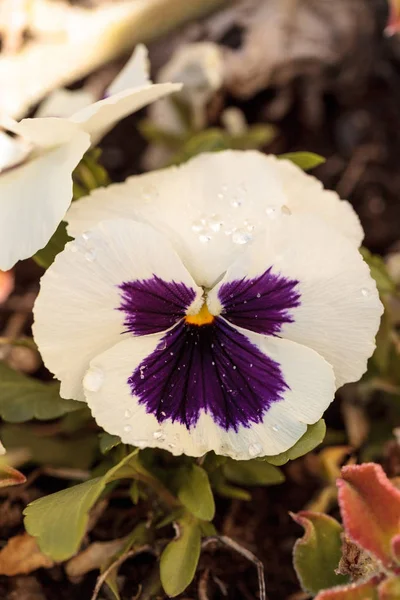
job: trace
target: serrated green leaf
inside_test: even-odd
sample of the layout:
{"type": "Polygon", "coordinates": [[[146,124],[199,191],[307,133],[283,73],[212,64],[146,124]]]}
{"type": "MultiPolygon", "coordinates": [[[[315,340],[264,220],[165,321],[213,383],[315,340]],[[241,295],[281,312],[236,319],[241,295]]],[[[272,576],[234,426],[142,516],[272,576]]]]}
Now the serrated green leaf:
{"type": "Polygon", "coordinates": [[[67,242],[72,239],[67,233],[66,224],[63,220],[59,225],[54,233],[45,247],[37,252],[33,257],[33,258],[38,265],[46,269],[53,263],[55,258],[64,248],[67,242]]]}
{"type": "Polygon", "coordinates": [[[223,473],[227,479],[237,484],[250,486],[257,485],[274,485],[282,483],[285,479],[285,478],[281,470],[274,466],[266,462],[261,462],[256,460],[244,461],[236,461],[230,458],[223,467],[223,473]]]}
{"type": "Polygon", "coordinates": [[[310,152],[301,152],[294,152],[282,154],[276,157],[280,159],[289,160],[295,164],[302,169],[306,171],[310,170],[326,162],[325,158],[317,154],[310,152]]]}
{"type": "Polygon", "coordinates": [[[207,473],[198,465],[192,464],[190,469],[184,469],[180,478],[180,483],[178,491],[178,498],[182,503],[193,515],[202,520],[206,521],[210,521],[214,518],[215,512],[215,506],[214,499],[207,473]]]}
{"type": "Polygon", "coordinates": [[[40,431],[36,432],[34,427],[26,425],[4,425],[1,429],[1,437],[8,450],[24,448],[28,450],[31,462],[48,466],[63,467],[86,469],[90,467],[95,457],[98,446],[96,435],[89,435],[86,433],[77,437],[69,438],[43,436],[40,431]]]}
{"type": "Polygon", "coordinates": [[[6,421],[16,423],[26,422],[32,419],[45,420],[49,420],[57,418],[63,415],[81,408],[82,404],[75,401],[62,399],[59,394],[59,384],[55,383],[46,384],[31,377],[15,371],[3,363],[0,363],[0,416],[6,421]]]}
{"type": "Polygon", "coordinates": [[[392,293],[396,291],[396,285],[389,274],[384,261],[380,256],[372,254],[367,248],[361,246],[360,251],[364,260],[369,266],[372,278],[375,280],[379,293],[382,294],[392,293]]]}
{"type": "Polygon", "coordinates": [[[341,548],[341,539],[342,527],[336,520],[326,514],[303,511],[299,513],[291,515],[294,520],[306,530],[304,536],[296,542],[293,552],[294,566],[303,590],[314,595],[322,590],[347,583],[349,579],[342,575],[337,575],[335,571],[338,566],[342,555],[341,548]]]}
{"type": "Polygon", "coordinates": [[[133,476],[134,472],[129,463],[137,453],[137,449],[101,477],[90,480],[78,485],[44,497],[28,505],[24,512],[25,518],[25,527],[28,533],[37,539],[38,544],[42,552],[57,561],[65,560],[77,552],[87,527],[90,510],[104,491],[108,483],[119,479],[133,476]]]}
{"type": "Polygon", "coordinates": [[[177,522],[179,530],[178,537],[169,543],[164,550],[161,556],[160,563],[160,576],[163,587],[168,596],[175,597],[184,591],[193,580],[196,570],[201,550],[201,528],[197,520],[189,515],[187,515],[177,522]]]}
{"type": "Polygon", "coordinates": [[[276,456],[267,456],[262,459],[271,464],[277,466],[281,466],[285,464],[290,460],[294,460],[306,454],[322,443],[326,434],[326,426],[325,421],[323,419],[312,425],[308,425],[307,431],[293,447],[286,451],[276,456]]]}
{"type": "Polygon", "coordinates": [[[113,435],[106,432],[102,432],[99,436],[99,444],[101,453],[104,454],[108,453],[112,449],[121,444],[121,440],[119,436],[113,435]]]}

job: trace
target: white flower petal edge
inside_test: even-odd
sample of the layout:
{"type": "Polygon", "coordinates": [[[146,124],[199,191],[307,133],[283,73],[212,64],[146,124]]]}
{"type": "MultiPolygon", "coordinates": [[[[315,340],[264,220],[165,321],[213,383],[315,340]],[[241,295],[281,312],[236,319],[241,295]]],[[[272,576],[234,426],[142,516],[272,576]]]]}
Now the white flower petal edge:
{"type": "Polygon", "coordinates": [[[167,281],[178,280],[196,289],[198,299],[202,297],[203,291],[197,287],[166,239],[149,226],[132,221],[116,220],[102,223],[91,232],[68,244],[42,278],[40,292],[35,304],[33,333],[46,365],[61,382],[61,397],[84,401],[82,381],[91,359],[124,338],[124,314],[117,310],[121,303],[121,295],[118,287],[121,283],[135,279],[151,278],[155,273],[167,281]]]}
{"type": "Polygon", "coordinates": [[[269,225],[265,232],[228,270],[221,282],[208,295],[207,301],[212,313],[220,308],[218,293],[220,286],[229,281],[259,276],[272,266],[272,272],[300,282],[297,288],[301,294],[299,306],[290,310],[294,322],[284,324],[279,336],[312,348],[322,356],[333,366],[338,387],[348,382],[357,381],[366,370],[368,359],[375,349],[375,339],[383,309],[374,281],[371,277],[369,268],[352,242],[314,216],[303,214],[287,216],[283,215],[269,225]]]}
{"type": "Polygon", "coordinates": [[[282,207],[287,207],[295,214],[299,212],[313,213],[341,232],[359,230],[358,218],[351,207],[332,192],[324,191],[314,178],[307,175],[297,167],[255,151],[226,151],[218,153],[201,154],[183,165],[129,178],[126,182],[97,190],[71,207],[67,215],[70,234],[74,236],[92,227],[101,220],[121,216],[150,223],[168,236],[198,283],[210,287],[255,238],[261,235],[270,220],[278,217],[282,207]],[[306,193],[300,197],[296,190],[295,180],[299,180],[306,193]],[[293,168],[296,174],[293,179],[293,168]]]}
{"type": "Polygon", "coordinates": [[[80,125],[82,129],[90,133],[93,145],[106,134],[117,123],[121,120],[151,103],[164,96],[180,90],[183,85],[170,83],[160,84],[149,84],[125,90],[97,102],[73,114],[70,118],[70,120],[80,125]]]}
{"type": "Polygon", "coordinates": [[[200,456],[211,450],[238,460],[247,460],[257,456],[274,455],[291,448],[305,432],[308,424],[316,422],[333,399],[335,387],[332,367],[315,352],[296,343],[240,330],[255,345],[268,356],[280,364],[284,377],[290,389],[285,392],[283,400],[277,402],[266,412],[263,422],[246,427],[240,426],[237,432],[220,428],[209,414],[202,412],[195,427],[188,430],[185,425],[175,422],[167,421],[160,425],[154,415],[146,413],[146,407],[138,403],[138,399],[132,396],[127,380],[143,359],[154,351],[161,337],[160,335],[126,339],[92,360],[90,366],[91,372],[102,373],[102,384],[97,392],[85,390],[87,401],[98,424],[102,426],[110,433],[120,436],[123,442],[142,447],[157,447],[165,449],[176,455],[183,453],[192,456],[200,456]]]}
{"type": "Polygon", "coordinates": [[[116,94],[130,88],[135,88],[146,85],[151,84],[150,75],[150,62],[148,56],[148,50],[143,44],[139,44],[134,51],[124,66],[107,89],[108,95],[116,94]]]}
{"type": "Polygon", "coordinates": [[[1,442],[0,443],[0,456],[5,454],[6,452],[6,450],[1,442]]]}
{"type": "Polygon", "coordinates": [[[294,213],[303,212],[312,213],[322,218],[328,223],[354,242],[357,247],[361,245],[364,234],[359,218],[352,206],[347,200],[341,200],[338,194],[331,190],[324,189],[322,183],[315,177],[303,171],[289,160],[281,159],[270,154],[268,160],[275,163],[280,172],[288,202],[287,206],[294,213]]]}
{"type": "Polygon", "coordinates": [[[0,269],[6,270],[12,267],[18,260],[30,257],[47,243],[65,214],[70,204],[72,196],[72,172],[91,143],[89,136],[75,124],[63,119],[26,119],[15,125],[14,130],[37,147],[26,162],[0,174],[0,269]]]}

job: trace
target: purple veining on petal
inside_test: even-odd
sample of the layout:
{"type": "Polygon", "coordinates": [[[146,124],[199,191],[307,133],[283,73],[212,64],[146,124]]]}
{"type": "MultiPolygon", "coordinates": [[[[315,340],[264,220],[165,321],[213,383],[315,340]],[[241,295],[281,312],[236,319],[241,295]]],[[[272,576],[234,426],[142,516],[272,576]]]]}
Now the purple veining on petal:
{"type": "Polygon", "coordinates": [[[185,316],[186,311],[196,297],[196,291],[182,283],[176,282],[167,282],[153,274],[151,279],[143,280],[135,280],[122,283],[119,287],[122,292],[122,302],[118,310],[125,312],[124,324],[127,331],[139,336],[162,332],[167,330],[185,316]]]}
{"type": "Polygon", "coordinates": [[[251,279],[244,278],[239,280],[235,280],[222,284],[217,295],[223,307],[222,315],[229,321],[237,326],[260,333],[268,335],[278,335],[284,323],[291,323],[294,319],[290,311],[300,305],[300,294],[297,288],[299,281],[289,279],[279,274],[271,273],[272,266],[259,277],[251,279]]]}
{"type": "Polygon", "coordinates": [[[144,359],[128,380],[132,394],[138,397],[140,403],[145,405],[148,413],[154,414],[160,423],[167,420],[184,424],[189,429],[195,426],[202,411],[207,412],[222,429],[238,431],[239,426],[249,427],[253,424],[262,422],[264,415],[273,403],[282,400],[284,392],[288,389],[279,364],[264,354],[245,336],[220,317],[211,324],[199,326],[181,322],[163,336],[154,352],[144,359]]]}

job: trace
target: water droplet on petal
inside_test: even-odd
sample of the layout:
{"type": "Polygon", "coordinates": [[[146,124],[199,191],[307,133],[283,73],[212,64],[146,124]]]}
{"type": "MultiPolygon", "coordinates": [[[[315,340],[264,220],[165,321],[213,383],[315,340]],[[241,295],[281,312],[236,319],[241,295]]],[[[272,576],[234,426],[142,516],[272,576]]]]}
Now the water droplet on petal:
{"type": "Polygon", "coordinates": [[[206,243],[210,242],[211,238],[211,236],[209,235],[203,234],[199,236],[199,241],[202,243],[206,243]]]}
{"type": "Polygon", "coordinates": [[[162,430],[158,430],[153,433],[154,440],[155,439],[159,441],[164,441],[165,439],[165,434],[162,430]]]}
{"type": "Polygon", "coordinates": [[[126,411],[125,409],[124,416],[127,420],[128,419],[132,416],[132,414],[131,410],[127,409],[126,411]]]}
{"type": "Polygon", "coordinates": [[[278,432],[280,429],[281,428],[277,425],[275,425],[272,427],[273,431],[278,432]]]}
{"type": "Polygon", "coordinates": [[[259,298],[261,297],[261,293],[257,293],[256,297],[259,298]]]}
{"type": "Polygon", "coordinates": [[[90,262],[94,262],[96,258],[96,251],[93,249],[91,249],[87,251],[84,256],[86,261],[90,262]]]}
{"type": "Polygon", "coordinates": [[[234,197],[232,201],[231,202],[231,206],[235,208],[239,208],[242,205],[243,201],[242,199],[238,197],[234,197]]]}
{"type": "Polygon", "coordinates": [[[124,432],[128,433],[131,432],[132,428],[132,426],[130,425],[125,425],[123,429],[124,431],[124,432]]]}
{"type": "Polygon", "coordinates": [[[275,207],[267,207],[265,211],[268,217],[272,219],[276,218],[277,214],[277,208],[275,207]]]}
{"type": "Polygon", "coordinates": [[[285,215],[291,215],[292,213],[290,209],[287,205],[283,205],[281,208],[281,212],[285,215]]]}
{"type": "Polygon", "coordinates": [[[233,232],[232,239],[233,243],[240,245],[242,245],[246,244],[252,240],[252,236],[249,232],[242,230],[237,230],[234,234],[233,232]]]}
{"type": "Polygon", "coordinates": [[[209,227],[213,232],[217,232],[221,229],[223,224],[221,219],[218,216],[214,215],[213,215],[209,221],[209,227]]]}
{"type": "Polygon", "coordinates": [[[99,391],[104,381],[104,374],[103,370],[97,367],[93,367],[88,370],[84,377],[83,382],[83,386],[87,391],[91,392],[95,392],[99,391]]]}
{"type": "Polygon", "coordinates": [[[90,232],[88,231],[86,231],[82,233],[82,238],[86,241],[88,241],[92,236],[90,232]]]}
{"type": "Polygon", "coordinates": [[[165,418],[166,416],[166,412],[163,411],[160,413],[161,417],[165,418]]]}
{"type": "Polygon", "coordinates": [[[198,233],[203,231],[204,230],[204,226],[201,220],[197,220],[199,221],[195,221],[192,225],[192,229],[193,231],[198,233]]]}
{"type": "Polygon", "coordinates": [[[361,291],[362,296],[364,297],[368,297],[370,294],[369,290],[365,288],[364,287],[361,291]]]}
{"type": "Polygon", "coordinates": [[[258,444],[251,444],[248,449],[250,457],[256,457],[262,451],[262,447],[258,444]]]}
{"type": "Polygon", "coordinates": [[[146,368],[146,366],[141,366],[140,368],[139,366],[140,375],[140,379],[142,379],[142,381],[145,377],[144,372],[146,368]]]}

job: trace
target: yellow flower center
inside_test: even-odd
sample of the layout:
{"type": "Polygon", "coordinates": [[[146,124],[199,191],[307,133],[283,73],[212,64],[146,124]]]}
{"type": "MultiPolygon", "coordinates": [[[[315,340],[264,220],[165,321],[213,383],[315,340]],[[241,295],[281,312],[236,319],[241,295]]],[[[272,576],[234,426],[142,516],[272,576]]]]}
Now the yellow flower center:
{"type": "Polygon", "coordinates": [[[214,322],[215,316],[210,313],[205,302],[198,313],[194,315],[187,315],[185,318],[186,323],[193,325],[200,326],[210,324],[214,322]]]}

